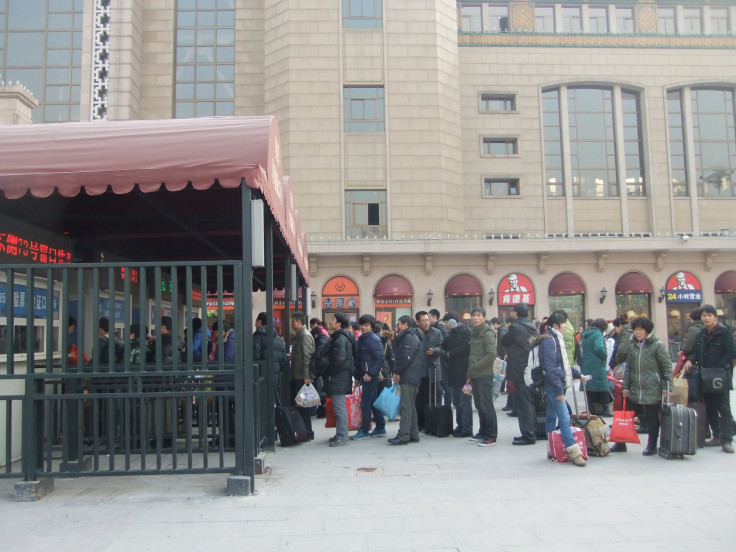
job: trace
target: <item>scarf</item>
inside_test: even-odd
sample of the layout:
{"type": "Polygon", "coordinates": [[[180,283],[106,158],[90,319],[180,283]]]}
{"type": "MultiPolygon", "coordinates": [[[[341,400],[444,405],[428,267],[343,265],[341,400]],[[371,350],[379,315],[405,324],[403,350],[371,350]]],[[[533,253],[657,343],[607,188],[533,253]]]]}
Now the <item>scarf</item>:
{"type": "Polygon", "coordinates": [[[552,326],[548,326],[556,340],[559,347],[560,347],[562,360],[565,373],[565,389],[571,388],[572,384],[572,373],[571,369],[564,344],[564,335],[552,326]]]}

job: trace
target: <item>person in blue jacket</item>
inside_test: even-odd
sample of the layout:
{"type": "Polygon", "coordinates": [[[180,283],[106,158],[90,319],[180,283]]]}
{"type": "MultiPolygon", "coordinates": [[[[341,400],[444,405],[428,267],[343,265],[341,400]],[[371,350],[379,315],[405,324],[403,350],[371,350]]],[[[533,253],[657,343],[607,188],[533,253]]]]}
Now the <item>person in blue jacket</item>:
{"type": "Polygon", "coordinates": [[[573,437],[570,417],[565,399],[566,390],[572,385],[573,371],[580,377],[579,371],[570,365],[564,343],[564,335],[567,319],[560,311],[551,314],[547,321],[547,327],[539,338],[539,353],[540,365],[544,372],[544,388],[547,396],[546,427],[547,433],[553,432],[558,424],[562,437],[563,443],[570,459],[574,465],[584,467],[586,464],[579,446],[573,437]]]}
{"type": "Polygon", "coordinates": [[[378,388],[384,361],[383,345],[379,336],[373,332],[373,327],[376,321],[372,315],[364,314],[359,318],[360,334],[357,344],[357,352],[354,376],[356,380],[361,382],[362,389],[361,400],[362,426],[350,440],[358,440],[373,437],[386,435],[384,415],[373,406],[378,394],[378,388]],[[370,432],[371,413],[377,426],[370,432]]]}

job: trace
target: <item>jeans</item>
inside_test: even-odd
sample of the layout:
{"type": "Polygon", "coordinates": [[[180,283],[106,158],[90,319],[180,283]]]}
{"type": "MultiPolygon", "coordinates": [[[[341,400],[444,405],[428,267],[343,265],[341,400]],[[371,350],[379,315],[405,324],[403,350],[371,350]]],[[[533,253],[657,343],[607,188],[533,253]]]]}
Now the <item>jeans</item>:
{"type": "Polygon", "coordinates": [[[419,386],[415,384],[402,384],[400,386],[401,395],[399,409],[400,421],[397,436],[400,440],[405,441],[412,439],[419,440],[418,419],[416,405],[416,400],[419,386]]]}
{"type": "Polygon", "coordinates": [[[346,394],[341,394],[339,395],[331,395],[330,398],[332,399],[333,407],[336,419],[336,432],[335,436],[338,441],[344,441],[348,439],[348,415],[346,403],[346,394]]]}
{"type": "Polygon", "coordinates": [[[492,393],[493,385],[493,376],[480,376],[482,377],[472,379],[473,397],[476,409],[478,410],[479,420],[479,434],[485,439],[491,439],[496,440],[498,432],[496,412],[493,403],[493,397],[492,393]]]}
{"type": "Polygon", "coordinates": [[[562,438],[564,446],[568,447],[576,443],[572,433],[570,421],[570,416],[566,401],[557,401],[557,396],[554,390],[545,388],[545,392],[547,396],[547,403],[545,427],[547,433],[553,432],[559,423],[562,438]]]}
{"type": "Polygon", "coordinates": [[[531,389],[527,387],[523,380],[519,381],[512,380],[515,386],[514,401],[514,407],[518,417],[518,424],[522,437],[532,441],[536,440],[535,434],[536,430],[536,415],[531,393],[531,389]]]}
{"type": "Polygon", "coordinates": [[[376,430],[385,429],[385,420],[382,413],[372,406],[378,395],[378,391],[379,383],[377,378],[373,378],[370,382],[362,381],[362,388],[361,404],[362,420],[361,431],[366,434],[370,432],[371,416],[372,414],[376,424],[376,430]]]}
{"type": "MultiPolygon", "coordinates": [[[[311,408],[304,408],[296,406],[296,410],[300,415],[304,423],[308,435],[311,435],[313,431],[311,419],[311,408]]],[[[291,380],[291,395],[292,399],[291,404],[296,405],[296,396],[299,391],[304,384],[304,380],[291,380]]]]}
{"type": "Polygon", "coordinates": [[[703,394],[708,421],[713,431],[713,437],[720,439],[722,443],[732,444],[734,430],[732,422],[732,416],[730,406],[730,392],[716,394],[703,394]]]}
{"type": "Polygon", "coordinates": [[[471,396],[462,392],[462,386],[458,387],[452,387],[452,401],[456,411],[456,417],[457,425],[463,433],[473,434],[473,422],[472,401],[471,396]]]}

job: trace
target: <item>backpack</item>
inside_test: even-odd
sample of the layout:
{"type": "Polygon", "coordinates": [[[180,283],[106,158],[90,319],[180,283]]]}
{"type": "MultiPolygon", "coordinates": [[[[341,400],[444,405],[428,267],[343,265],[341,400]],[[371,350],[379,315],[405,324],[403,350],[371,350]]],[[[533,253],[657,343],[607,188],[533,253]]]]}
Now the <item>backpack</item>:
{"type": "Polygon", "coordinates": [[[525,384],[529,387],[539,388],[544,386],[544,372],[540,364],[539,355],[539,345],[536,345],[530,350],[527,365],[524,374],[524,378],[525,384]]]}
{"type": "Polygon", "coordinates": [[[327,339],[314,352],[309,363],[309,371],[317,377],[322,376],[325,372],[329,365],[329,359],[328,354],[330,346],[331,340],[327,339]]]}

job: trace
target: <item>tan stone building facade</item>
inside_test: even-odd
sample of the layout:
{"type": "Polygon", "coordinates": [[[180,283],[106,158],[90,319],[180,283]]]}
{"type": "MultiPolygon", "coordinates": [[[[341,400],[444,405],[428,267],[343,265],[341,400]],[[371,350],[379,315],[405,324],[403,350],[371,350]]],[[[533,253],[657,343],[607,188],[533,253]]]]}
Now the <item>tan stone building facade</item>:
{"type": "MultiPolygon", "coordinates": [[[[577,324],[582,318],[613,318],[622,312],[651,315],[658,332],[678,341],[688,309],[699,303],[716,303],[731,324],[736,317],[736,268],[734,96],[736,92],[736,8],[731,1],[637,2],[464,1],[218,0],[119,0],[107,8],[98,0],[75,1],[81,23],[79,119],[87,119],[104,97],[107,119],[276,114],[280,126],[285,174],[291,175],[303,230],[307,231],[315,316],[325,318],[336,309],[380,314],[386,320],[427,307],[431,290],[431,307],[467,313],[476,303],[502,318],[517,301],[530,304],[539,318],[558,306],[569,310],[577,324]],[[680,271],[691,288],[686,293],[673,287],[680,271]],[[107,62],[105,73],[93,72],[94,55],[107,62]]],[[[49,120],[48,98],[41,98],[42,120],[49,120]]],[[[8,17],[12,21],[12,1],[2,0],[8,17]]]]}

